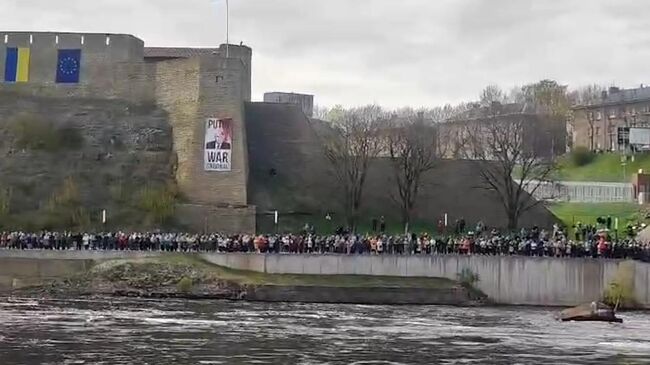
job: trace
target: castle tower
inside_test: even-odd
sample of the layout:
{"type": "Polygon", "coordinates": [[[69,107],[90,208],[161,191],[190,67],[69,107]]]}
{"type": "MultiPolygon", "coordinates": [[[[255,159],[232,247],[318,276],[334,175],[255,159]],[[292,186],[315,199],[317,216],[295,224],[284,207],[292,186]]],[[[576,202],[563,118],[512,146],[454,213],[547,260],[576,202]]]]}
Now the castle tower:
{"type": "Polygon", "coordinates": [[[251,99],[251,49],[247,47],[230,45],[227,58],[224,45],[210,53],[194,57],[157,63],[157,100],[170,114],[174,135],[174,147],[177,157],[176,179],[181,193],[189,203],[181,207],[179,218],[196,228],[197,221],[204,225],[203,230],[212,231],[254,231],[254,208],[247,206],[248,162],[244,113],[244,102],[251,99]]]}
{"type": "Polygon", "coordinates": [[[255,208],[248,206],[248,153],[244,120],[244,103],[251,100],[251,48],[244,46],[222,45],[218,48],[169,48],[145,47],[143,41],[131,35],[91,33],[31,32],[0,32],[0,93],[71,99],[80,98],[125,100],[132,104],[149,105],[155,104],[166,111],[173,131],[175,178],[183,200],[177,212],[182,224],[195,231],[253,232],[255,228],[255,208]]]}

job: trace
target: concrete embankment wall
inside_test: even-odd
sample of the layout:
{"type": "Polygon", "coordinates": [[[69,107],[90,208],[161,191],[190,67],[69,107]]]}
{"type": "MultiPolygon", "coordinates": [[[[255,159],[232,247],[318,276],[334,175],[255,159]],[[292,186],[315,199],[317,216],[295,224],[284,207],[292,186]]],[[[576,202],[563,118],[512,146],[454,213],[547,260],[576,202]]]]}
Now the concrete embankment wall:
{"type": "MultiPolygon", "coordinates": [[[[381,276],[427,277],[444,277],[457,280],[457,275],[466,267],[481,277],[477,286],[498,304],[555,306],[569,306],[600,299],[605,288],[617,277],[627,276],[633,288],[636,301],[641,307],[650,309],[650,264],[639,262],[611,260],[473,256],[398,256],[294,255],[226,254],[206,253],[201,255],[206,261],[229,268],[276,274],[368,275],[381,276]]],[[[97,261],[119,258],[134,258],[162,255],[154,252],[42,251],[22,251],[0,250],[0,291],[21,286],[37,284],[45,280],[61,278],[84,271],[97,261]]]]}
{"type": "Polygon", "coordinates": [[[556,306],[569,306],[600,299],[605,288],[623,270],[631,277],[636,301],[644,308],[650,308],[650,294],[649,285],[650,265],[645,263],[613,260],[538,258],[524,257],[460,256],[453,255],[441,256],[358,256],[334,255],[266,255],[244,254],[203,254],[205,259],[215,264],[235,269],[246,270],[277,274],[324,274],[328,275],[345,274],[388,276],[425,277],[445,277],[454,280],[464,268],[468,268],[479,275],[480,280],[477,286],[498,304],[556,306]]]}
{"type": "Polygon", "coordinates": [[[99,260],[145,257],[155,255],[157,253],[125,252],[67,251],[39,251],[0,250],[0,292],[9,290],[38,285],[48,281],[66,278],[83,272],[89,269],[99,260]]]}

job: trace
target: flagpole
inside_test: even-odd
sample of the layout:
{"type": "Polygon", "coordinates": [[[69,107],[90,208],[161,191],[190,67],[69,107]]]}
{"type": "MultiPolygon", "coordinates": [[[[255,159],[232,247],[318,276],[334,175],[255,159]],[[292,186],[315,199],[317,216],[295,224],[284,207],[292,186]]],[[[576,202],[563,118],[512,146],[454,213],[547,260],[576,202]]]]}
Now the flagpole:
{"type": "Polygon", "coordinates": [[[226,21],[227,25],[226,34],[226,58],[229,58],[229,0],[226,0],[226,21]]]}

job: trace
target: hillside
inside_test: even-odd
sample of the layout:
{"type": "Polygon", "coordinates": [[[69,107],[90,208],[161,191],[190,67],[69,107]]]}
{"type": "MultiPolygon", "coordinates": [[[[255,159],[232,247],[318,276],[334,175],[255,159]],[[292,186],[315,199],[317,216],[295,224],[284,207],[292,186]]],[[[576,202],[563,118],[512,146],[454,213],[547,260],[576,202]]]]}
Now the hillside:
{"type": "Polygon", "coordinates": [[[171,132],[166,113],[153,107],[137,107],[121,101],[14,96],[3,93],[0,97],[0,206],[0,227],[30,229],[55,228],[71,228],[82,229],[101,226],[101,210],[107,209],[108,228],[140,227],[153,224],[158,217],[152,217],[145,206],[148,200],[157,200],[164,194],[172,175],[171,132]]]}
{"type": "Polygon", "coordinates": [[[563,157],[560,162],[560,169],[557,175],[557,180],[570,181],[589,181],[612,182],[629,182],[634,174],[640,169],[650,173],[650,154],[638,154],[634,156],[634,161],[629,157],[624,167],[619,153],[604,153],[600,154],[596,154],[591,162],[583,166],[576,166],[571,160],[570,155],[563,157]]]}
{"type": "Polygon", "coordinates": [[[618,218],[619,222],[619,231],[622,231],[628,223],[635,225],[647,221],[645,210],[638,205],[633,203],[554,203],[549,205],[549,209],[562,221],[565,226],[571,227],[579,222],[586,224],[595,224],[598,217],[612,216],[612,219],[618,218]]]}

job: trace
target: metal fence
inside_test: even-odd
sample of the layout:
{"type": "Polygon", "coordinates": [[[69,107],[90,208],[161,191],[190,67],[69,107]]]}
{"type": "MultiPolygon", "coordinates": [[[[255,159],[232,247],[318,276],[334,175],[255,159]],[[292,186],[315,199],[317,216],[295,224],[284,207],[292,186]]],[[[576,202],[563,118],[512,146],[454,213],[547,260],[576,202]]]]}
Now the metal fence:
{"type": "MultiPolygon", "coordinates": [[[[634,189],[631,183],[586,182],[559,181],[553,182],[541,182],[539,186],[532,196],[539,200],[548,200],[566,202],[582,202],[589,203],[612,202],[634,202],[634,189]]],[[[529,193],[537,186],[537,182],[533,181],[526,187],[529,193]]]]}

